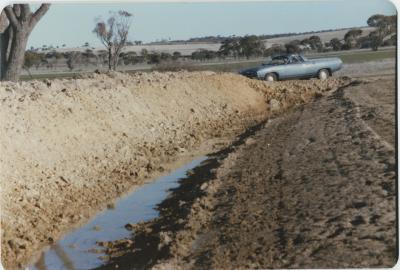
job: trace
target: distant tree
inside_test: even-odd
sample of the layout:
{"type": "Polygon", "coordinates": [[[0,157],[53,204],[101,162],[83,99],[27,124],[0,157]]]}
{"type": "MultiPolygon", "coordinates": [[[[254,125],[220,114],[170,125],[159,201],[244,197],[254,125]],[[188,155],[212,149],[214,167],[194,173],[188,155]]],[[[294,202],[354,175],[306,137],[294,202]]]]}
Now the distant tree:
{"type": "Polygon", "coordinates": [[[18,81],[23,67],[27,42],[30,34],[38,22],[46,13],[50,6],[49,4],[41,4],[35,12],[32,12],[29,4],[14,4],[12,5],[7,5],[1,13],[0,15],[0,19],[2,26],[0,30],[1,35],[0,58],[0,79],[14,81],[18,81]]]}
{"type": "Polygon", "coordinates": [[[227,56],[232,56],[236,59],[239,55],[241,50],[240,47],[239,39],[235,38],[226,38],[222,43],[218,52],[222,57],[227,56]]]}
{"type": "Polygon", "coordinates": [[[26,51],[24,57],[24,63],[23,68],[27,71],[31,78],[30,68],[32,67],[32,66],[40,64],[41,60],[41,57],[37,53],[29,51],[26,51]]]}
{"type": "Polygon", "coordinates": [[[377,51],[379,46],[381,46],[383,41],[383,36],[378,32],[380,31],[374,31],[369,34],[369,39],[372,50],[377,51]]]}
{"type": "Polygon", "coordinates": [[[92,62],[91,59],[95,59],[96,62],[97,58],[97,54],[96,56],[91,49],[87,49],[82,53],[81,54],[81,59],[83,63],[87,66],[92,62]]]}
{"type": "Polygon", "coordinates": [[[172,60],[174,60],[174,61],[179,59],[181,57],[181,53],[177,51],[173,52],[172,56],[172,60]]]}
{"type": "Polygon", "coordinates": [[[396,46],[397,44],[397,34],[395,34],[390,37],[390,38],[392,42],[392,45],[396,46]]]}
{"type": "Polygon", "coordinates": [[[134,41],[135,45],[142,45],[142,41],[134,41]]]}
{"type": "Polygon", "coordinates": [[[357,43],[357,38],[362,35],[362,30],[360,29],[351,29],[345,34],[344,38],[345,42],[348,46],[350,49],[355,47],[355,46],[357,43]]]}
{"type": "Polygon", "coordinates": [[[333,50],[335,51],[339,51],[341,48],[342,44],[338,38],[334,38],[332,39],[331,39],[329,43],[333,50]]]}
{"type": "Polygon", "coordinates": [[[53,51],[52,53],[55,59],[56,58],[57,60],[63,58],[63,54],[57,51],[53,51]]]}
{"type": "Polygon", "coordinates": [[[172,59],[172,55],[168,53],[164,52],[163,51],[160,55],[160,59],[163,61],[167,61],[171,59],[172,59]]]}
{"type": "Polygon", "coordinates": [[[376,28],[376,30],[370,33],[369,36],[370,41],[372,50],[378,50],[378,47],[381,46],[385,38],[386,37],[396,32],[397,24],[397,15],[387,16],[380,14],[376,14],[368,18],[367,23],[368,25],[376,28]]]}
{"type": "Polygon", "coordinates": [[[341,49],[342,50],[350,50],[351,48],[347,43],[343,43],[345,44],[342,44],[341,49]]]}
{"type": "Polygon", "coordinates": [[[301,41],[301,44],[304,45],[309,45],[312,50],[316,50],[321,51],[323,47],[323,46],[322,42],[319,36],[315,36],[315,35],[301,41]]]}
{"type": "Polygon", "coordinates": [[[39,62],[35,62],[34,65],[36,69],[38,69],[40,65],[45,64],[47,64],[47,60],[45,58],[45,54],[41,53],[37,53],[38,57],[39,55],[39,59],[40,61],[39,62]]]}
{"type": "Polygon", "coordinates": [[[392,33],[396,32],[397,16],[395,15],[387,16],[380,14],[375,14],[368,18],[367,23],[369,26],[379,28],[386,31],[388,33],[392,33]]]}
{"type": "Polygon", "coordinates": [[[246,36],[240,39],[239,42],[240,47],[241,51],[241,55],[246,57],[247,59],[252,56],[260,56],[262,55],[265,48],[264,43],[261,39],[254,35],[250,35],[252,36],[246,36]]]}
{"type": "Polygon", "coordinates": [[[122,60],[125,65],[134,64],[138,63],[139,61],[139,59],[136,53],[137,52],[131,51],[126,53],[121,54],[121,56],[122,60]]]}
{"type": "Polygon", "coordinates": [[[323,46],[322,42],[319,36],[314,36],[316,35],[309,37],[310,45],[312,48],[313,49],[320,51],[322,50],[323,46]]]}
{"type": "Polygon", "coordinates": [[[194,60],[198,60],[202,61],[207,60],[211,60],[217,57],[217,53],[213,51],[210,50],[200,49],[191,54],[191,58],[194,60]]]}
{"type": "Polygon", "coordinates": [[[156,52],[153,52],[147,55],[148,63],[151,64],[159,64],[161,61],[161,56],[160,54],[156,52]]]}
{"type": "Polygon", "coordinates": [[[143,48],[141,51],[141,53],[140,53],[144,61],[147,61],[148,57],[149,54],[147,49],[143,48]]]}
{"type": "Polygon", "coordinates": [[[83,46],[84,47],[89,47],[89,42],[85,42],[83,46]]]}
{"type": "Polygon", "coordinates": [[[120,54],[126,43],[131,23],[132,14],[128,13],[130,12],[119,10],[121,11],[115,12],[110,12],[110,16],[105,23],[102,19],[98,19],[96,25],[95,29],[93,31],[97,36],[106,48],[108,52],[108,66],[109,70],[116,70],[120,54]]]}
{"type": "Polygon", "coordinates": [[[278,55],[283,54],[287,51],[286,50],[285,46],[283,46],[279,44],[274,44],[269,48],[265,50],[263,55],[267,57],[270,56],[274,56],[278,55]]]}
{"type": "Polygon", "coordinates": [[[97,53],[97,59],[99,63],[100,61],[101,67],[104,64],[108,64],[108,52],[105,50],[99,50],[97,53]]]}
{"type": "Polygon", "coordinates": [[[289,53],[300,53],[302,51],[300,47],[301,43],[299,40],[294,40],[290,42],[286,44],[285,43],[286,52],[289,53]]]}
{"type": "Polygon", "coordinates": [[[66,62],[68,67],[71,72],[81,60],[81,53],[79,52],[72,51],[67,53],[67,60],[66,62]]]}
{"type": "Polygon", "coordinates": [[[364,49],[365,48],[371,48],[371,41],[369,36],[362,36],[357,39],[357,47],[360,48],[364,49]]]}

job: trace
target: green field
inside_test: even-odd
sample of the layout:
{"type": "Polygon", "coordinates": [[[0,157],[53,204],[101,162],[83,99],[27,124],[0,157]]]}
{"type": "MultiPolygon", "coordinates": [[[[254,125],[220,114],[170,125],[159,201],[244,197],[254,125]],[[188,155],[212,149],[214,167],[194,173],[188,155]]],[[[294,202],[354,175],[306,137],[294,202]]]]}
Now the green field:
{"type": "MultiPolygon", "coordinates": [[[[345,64],[355,63],[359,63],[394,58],[396,57],[396,49],[389,49],[391,50],[369,51],[346,51],[335,53],[318,54],[310,55],[306,56],[310,58],[333,57],[340,57],[345,64]]],[[[241,69],[258,66],[266,60],[260,59],[256,60],[245,61],[241,61],[230,63],[211,63],[193,64],[189,66],[191,70],[201,71],[206,70],[218,72],[237,72],[241,69]]],[[[40,79],[65,78],[69,78],[78,76],[85,73],[91,73],[89,72],[72,72],[70,73],[52,73],[36,75],[36,74],[31,77],[27,75],[22,75],[21,80],[40,79]]],[[[125,72],[148,72],[152,69],[147,69],[145,70],[131,70],[125,72]]]]}
{"type": "Polygon", "coordinates": [[[329,54],[329,56],[336,56],[342,59],[342,60],[345,64],[352,63],[359,63],[363,62],[374,61],[391,58],[395,58],[396,56],[396,50],[392,49],[394,50],[371,51],[356,51],[353,53],[346,52],[334,54],[329,54]]]}
{"type": "MultiPolygon", "coordinates": [[[[396,54],[396,50],[386,50],[382,51],[358,51],[350,52],[348,51],[340,53],[335,53],[314,55],[306,56],[310,58],[335,57],[340,57],[344,64],[357,63],[382,60],[384,59],[395,58],[396,54]]],[[[260,65],[265,61],[261,60],[256,60],[254,61],[249,61],[238,63],[234,63],[230,64],[222,63],[212,64],[194,67],[195,70],[207,70],[223,72],[236,72],[242,69],[260,65]]]]}

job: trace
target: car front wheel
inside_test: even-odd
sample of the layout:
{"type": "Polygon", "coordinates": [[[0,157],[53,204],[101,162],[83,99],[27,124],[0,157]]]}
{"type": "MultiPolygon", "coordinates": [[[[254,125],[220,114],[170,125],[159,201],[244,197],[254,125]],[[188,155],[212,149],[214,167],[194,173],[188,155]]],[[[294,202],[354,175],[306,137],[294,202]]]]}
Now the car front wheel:
{"type": "Polygon", "coordinates": [[[318,77],[320,80],[324,80],[328,79],[328,78],[330,75],[329,71],[326,69],[321,69],[318,73],[318,77]]]}
{"type": "Polygon", "coordinates": [[[276,74],[272,73],[268,73],[267,75],[266,73],[265,80],[271,82],[276,81],[278,80],[276,74]]]}

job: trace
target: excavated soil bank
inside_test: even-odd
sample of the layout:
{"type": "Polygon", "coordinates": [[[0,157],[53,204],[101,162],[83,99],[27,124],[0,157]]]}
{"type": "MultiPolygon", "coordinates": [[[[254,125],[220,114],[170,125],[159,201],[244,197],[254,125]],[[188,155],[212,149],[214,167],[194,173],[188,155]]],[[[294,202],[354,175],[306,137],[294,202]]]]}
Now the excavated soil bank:
{"type": "Polygon", "coordinates": [[[395,79],[359,80],[329,95],[317,98],[312,102],[288,110],[273,119],[249,129],[227,148],[217,152],[190,173],[164,202],[157,206],[161,216],[154,220],[136,225],[132,238],[103,244],[108,248],[108,262],[98,269],[227,269],[391,267],[396,263],[398,252],[396,241],[397,237],[396,208],[397,177],[395,104],[395,79]]]}
{"type": "Polygon", "coordinates": [[[210,72],[195,72],[157,73],[129,74],[120,73],[94,74],[84,78],[13,83],[5,82],[0,83],[0,109],[1,121],[0,160],[1,166],[0,175],[2,190],[1,202],[2,252],[2,262],[8,269],[24,264],[43,247],[53,242],[68,230],[88,219],[97,210],[103,208],[124,192],[176,167],[177,163],[188,159],[191,153],[207,153],[226,144],[215,144],[215,139],[229,139],[271,115],[308,101],[329,91],[348,83],[349,79],[340,79],[282,82],[269,84],[265,82],[251,80],[235,74],[217,74],[210,72]]]}

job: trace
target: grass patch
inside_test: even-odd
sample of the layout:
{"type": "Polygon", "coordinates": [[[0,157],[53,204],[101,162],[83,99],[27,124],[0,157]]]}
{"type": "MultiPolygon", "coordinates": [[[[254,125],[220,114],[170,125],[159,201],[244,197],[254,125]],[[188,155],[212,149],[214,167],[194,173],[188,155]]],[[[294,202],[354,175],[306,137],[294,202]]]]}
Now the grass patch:
{"type": "Polygon", "coordinates": [[[341,58],[344,63],[346,64],[351,63],[358,63],[372,61],[377,61],[385,59],[391,58],[395,59],[396,55],[396,50],[385,50],[381,51],[365,51],[359,52],[355,51],[354,53],[344,53],[332,54],[329,56],[336,57],[334,56],[341,58]]]}

